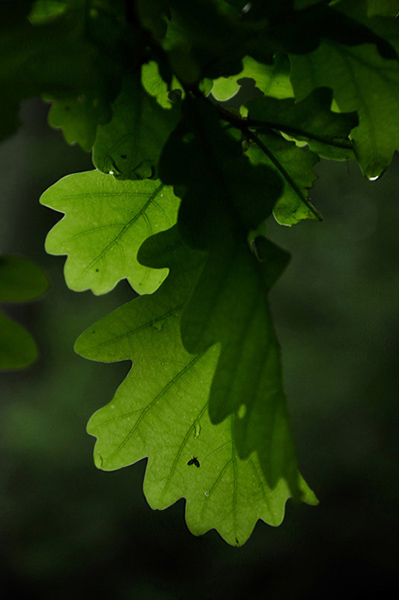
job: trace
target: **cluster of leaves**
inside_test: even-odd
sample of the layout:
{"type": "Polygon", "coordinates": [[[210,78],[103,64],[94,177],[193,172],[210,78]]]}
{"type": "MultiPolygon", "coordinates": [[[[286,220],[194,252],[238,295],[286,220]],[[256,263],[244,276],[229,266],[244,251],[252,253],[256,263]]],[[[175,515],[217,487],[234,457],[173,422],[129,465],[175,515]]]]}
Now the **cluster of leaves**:
{"type": "Polygon", "coordinates": [[[321,219],[307,196],[316,177],[313,168],[321,157],[334,160],[356,159],[367,178],[376,178],[385,171],[399,142],[399,104],[398,23],[399,2],[370,0],[251,0],[29,0],[1,4],[0,80],[3,121],[0,132],[4,138],[17,127],[16,116],[20,99],[39,94],[51,103],[49,124],[61,128],[66,140],[92,152],[95,170],[67,176],[42,194],[41,203],[66,215],[49,234],[45,245],[50,254],[67,255],[64,278],[72,290],[106,294],[124,277],[139,296],[94,325],[77,340],[76,352],[97,362],[132,361],[132,368],[111,402],[92,416],[87,431],[97,437],[94,460],[99,468],[113,470],[149,457],[143,489],[152,508],[164,508],[185,497],[187,525],[197,535],[214,527],[230,545],[244,544],[259,518],[272,525],[281,523],[289,496],[313,505],[318,501],[299,473],[283,387],[279,348],[268,305],[268,293],[288,263],[288,255],[265,237],[265,222],[272,214],[280,224],[291,226],[303,219],[321,219]]]}

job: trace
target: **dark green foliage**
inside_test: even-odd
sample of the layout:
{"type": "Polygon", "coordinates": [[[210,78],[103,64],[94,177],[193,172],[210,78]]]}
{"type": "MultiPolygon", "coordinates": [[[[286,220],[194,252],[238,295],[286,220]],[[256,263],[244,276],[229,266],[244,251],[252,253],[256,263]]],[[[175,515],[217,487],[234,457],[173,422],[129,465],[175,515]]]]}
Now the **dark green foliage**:
{"type": "Polygon", "coordinates": [[[313,169],[319,158],[357,160],[366,176],[374,179],[386,170],[399,143],[399,105],[398,22],[390,16],[396,4],[389,2],[380,11],[375,2],[298,0],[280,2],[224,0],[125,0],[38,0],[13,9],[2,24],[0,78],[3,119],[0,132],[2,138],[16,130],[19,100],[39,94],[52,103],[49,124],[62,128],[66,140],[91,151],[97,171],[69,176],[48,189],[41,202],[66,215],[49,235],[46,249],[53,254],[67,254],[66,280],[71,289],[106,293],[125,277],[141,295],[99,322],[80,337],[75,350],[91,359],[101,361],[132,360],[133,368],[111,402],[92,417],[88,431],[98,438],[94,457],[98,468],[117,469],[149,456],[144,488],[151,507],[163,508],[185,496],[188,527],[197,535],[215,527],[231,545],[244,544],[259,517],[274,526],[282,521],[286,499],[291,496],[314,505],[317,501],[299,473],[283,387],[280,351],[268,304],[268,293],[288,264],[289,256],[265,237],[267,220],[272,214],[281,225],[293,225],[304,219],[322,220],[307,196],[316,176],[313,169]]]}
{"type": "MultiPolygon", "coordinates": [[[[0,255],[0,303],[20,303],[34,300],[43,295],[47,288],[48,284],[47,278],[39,267],[26,258],[21,257],[0,255]]],[[[0,369],[16,369],[25,367],[34,362],[38,354],[36,344],[31,335],[20,325],[0,312],[0,369]]]]}

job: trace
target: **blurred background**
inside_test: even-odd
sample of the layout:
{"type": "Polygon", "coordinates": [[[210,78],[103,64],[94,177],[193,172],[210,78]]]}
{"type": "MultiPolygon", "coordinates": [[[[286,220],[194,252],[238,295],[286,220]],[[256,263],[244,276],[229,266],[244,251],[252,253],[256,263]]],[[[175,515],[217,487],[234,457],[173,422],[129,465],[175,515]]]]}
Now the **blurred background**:
{"type": "Polygon", "coordinates": [[[164,512],[150,510],[141,491],[146,461],[110,474],[96,470],[92,458],[94,440],[84,430],[90,414],[108,402],[129,369],[129,363],[107,365],[90,362],[74,354],[73,345],[80,332],[133,296],[126,282],[104,297],[68,291],[63,278],[64,258],[45,255],[44,236],[61,216],[39,205],[40,194],[63,175],[92,168],[90,156],[64,142],[61,134],[46,125],[47,106],[38,101],[27,101],[21,107],[22,126],[19,132],[0,146],[1,189],[0,252],[24,255],[38,262],[48,274],[51,289],[43,300],[12,309],[12,314],[34,334],[42,353],[38,362],[27,370],[0,374],[0,589],[6,599],[22,595],[27,599],[137,599],[160,600],[213,598],[286,600],[315,599],[328,597],[353,598],[386,593],[398,588],[399,528],[399,450],[397,442],[399,384],[399,157],[379,181],[368,182],[354,163],[320,163],[311,201],[323,214],[324,222],[304,222],[290,229],[270,223],[269,236],[292,254],[292,261],[270,298],[282,350],[286,387],[301,471],[321,502],[317,508],[288,502],[286,518],[278,529],[259,522],[250,540],[240,549],[227,546],[214,530],[197,539],[185,528],[183,499],[164,512]]]}

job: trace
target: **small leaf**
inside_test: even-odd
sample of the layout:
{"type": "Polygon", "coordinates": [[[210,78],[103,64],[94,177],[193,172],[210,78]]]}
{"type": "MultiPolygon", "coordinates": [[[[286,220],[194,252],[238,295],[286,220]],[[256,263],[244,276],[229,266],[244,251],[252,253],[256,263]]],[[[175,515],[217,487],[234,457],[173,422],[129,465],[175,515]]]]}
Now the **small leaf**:
{"type": "Polygon", "coordinates": [[[93,152],[93,162],[98,169],[106,173],[113,172],[119,179],[137,179],[153,177],[157,170],[158,161],[164,145],[170,134],[176,126],[180,113],[178,105],[174,105],[170,110],[164,109],[142,87],[139,72],[133,77],[126,78],[123,83],[122,90],[112,106],[113,116],[109,123],[99,126],[93,152]]]}
{"type": "Polygon", "coordinates": [[[38,352],[36,344],[33,338],[23,327],[0,312],[0,370],[10,370],[23,368],[28,366],[34,362],[37,358],[38,352]]]}
{"type": "Polygon", "coordinates": [[[256,135],[253,142],[248,147],[246,153],[253,165],[264,164],[276,170],[282,177],[284,181],[284,191],[274,207],[273,212],[278,224],[290,226],[304,219],[316,219],[320,218],[308,199],[308,192],[317,177],[313,170],[319,159],[318,155],[305,148],[300,148],[295,144],[272,132],[256,135]]]}
{"type": "Polygon", "coordinates": [[[46,250],[51,254],[68,256],[65,267],[65,276],[68,287],[76,291],[90,289],[96,294],[108,293],[121,279],[126,278],[134,289],[141,294],[152,293],[160,284],[166,276],[166,270],[155,271],[137,263],[137,250],[145,239],[155,233],[169,227],[175,223],[179,201],[172,191],[171,187],[163,185],[159,180],[121,181],[97,171],[91,171],[67,176],[49,188],[41,197],[41,203],[55,210],[65,213],[65,217],[49,232],[46,242],[46,250]]]}
{"type": "Polygon", "coordinates": [[[72,98],[53,101],[49,112],[48,119],[49,125],[55,128],[62,128],[65,139],[67,143],[72,144],[76,142],[87,152],[91,150],[95,139],[98,125],[104,124],[111,119],[112,114],[110,106],[102,93],[98,98],[98,90],[94,90],[80,95],[76,98],[72,98]]]}

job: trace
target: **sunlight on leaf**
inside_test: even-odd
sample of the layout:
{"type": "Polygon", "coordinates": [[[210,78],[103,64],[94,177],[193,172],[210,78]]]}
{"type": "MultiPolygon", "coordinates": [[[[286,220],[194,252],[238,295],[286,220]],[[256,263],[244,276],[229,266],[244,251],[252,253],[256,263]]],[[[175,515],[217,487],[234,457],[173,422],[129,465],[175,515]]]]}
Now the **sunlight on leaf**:
{"type": "Polygon", "coordinates": [[[359,117],[359,124],[351,133],[357,158],[364,173],[368,177],[378,176],[389,166],[394,150],[399,147],[399,66],[397,61],[382,58],[375,46],[365,44],[353,47],[323,42],[318,49],[306,56],[291,56],[293,86],[298,100],[304,99],[315,87],[327,86],[333,89],[335,99],[341,112],[358,111],[359,117]]]}
{"type": "Polygon", "coordinates": [[[90,289],[97,295],[109,292],[122,279],[126,278],[135,291],[141,294],[152,293],[160,284],[166,276],[166,270],[156,271],[137,263],[137,251],[144,240],[153,234],[169,227],[176,222],[179,199],[174,195],[170,186],[163,185],[159,180],[121,181],[97,171],[90,171],[66,176],[49,188],[41,197],[41,203],[57,211],[65,213],[64,217],[48,234],[46,242],[46,250],[51,254],[68,256],[65,266],[65,276],[68,287],[76,291],[90,289]]]}
{"type": "MultiPolygon", "coordinates": [[[[87,330],[76,342],[76,351],[89,359],[108,362],[130,359],[133,367],[111,402],[92,416],[88,426],[89,433],[96,436],[95,460],[98,467],[107,470],[121,468],[149,456],[143,490],[151,507],[161,509],[168,507],[182,497],[186,498],[186,520],[191,531],[198,536],[214,527],[226,541],[233,545],[241,545],[247,540],[259,518],[272,525],[279,525],[283,519],[285,502],[291,494],[283,478],[271,489],[266,482],[255,453],[243,461],[237,455],[233,440],[234,416],[217,426],[212,425],[208,416],[208,394],[219,352],[218,346],[214,346],[204,353],[193,356],[182,347],[179,328],[182,307],[203,260],[203,255],[185,248],[176,235],[176,230],[170,230],[148,240],[140,251],[140,260],[156,268],[166,264],[171,268],[171,275],[153,296],[133,300],[87,330]]],[[[306,502],[314,504],[317,500],[301,478],[300,485],[306,502]]]]}

